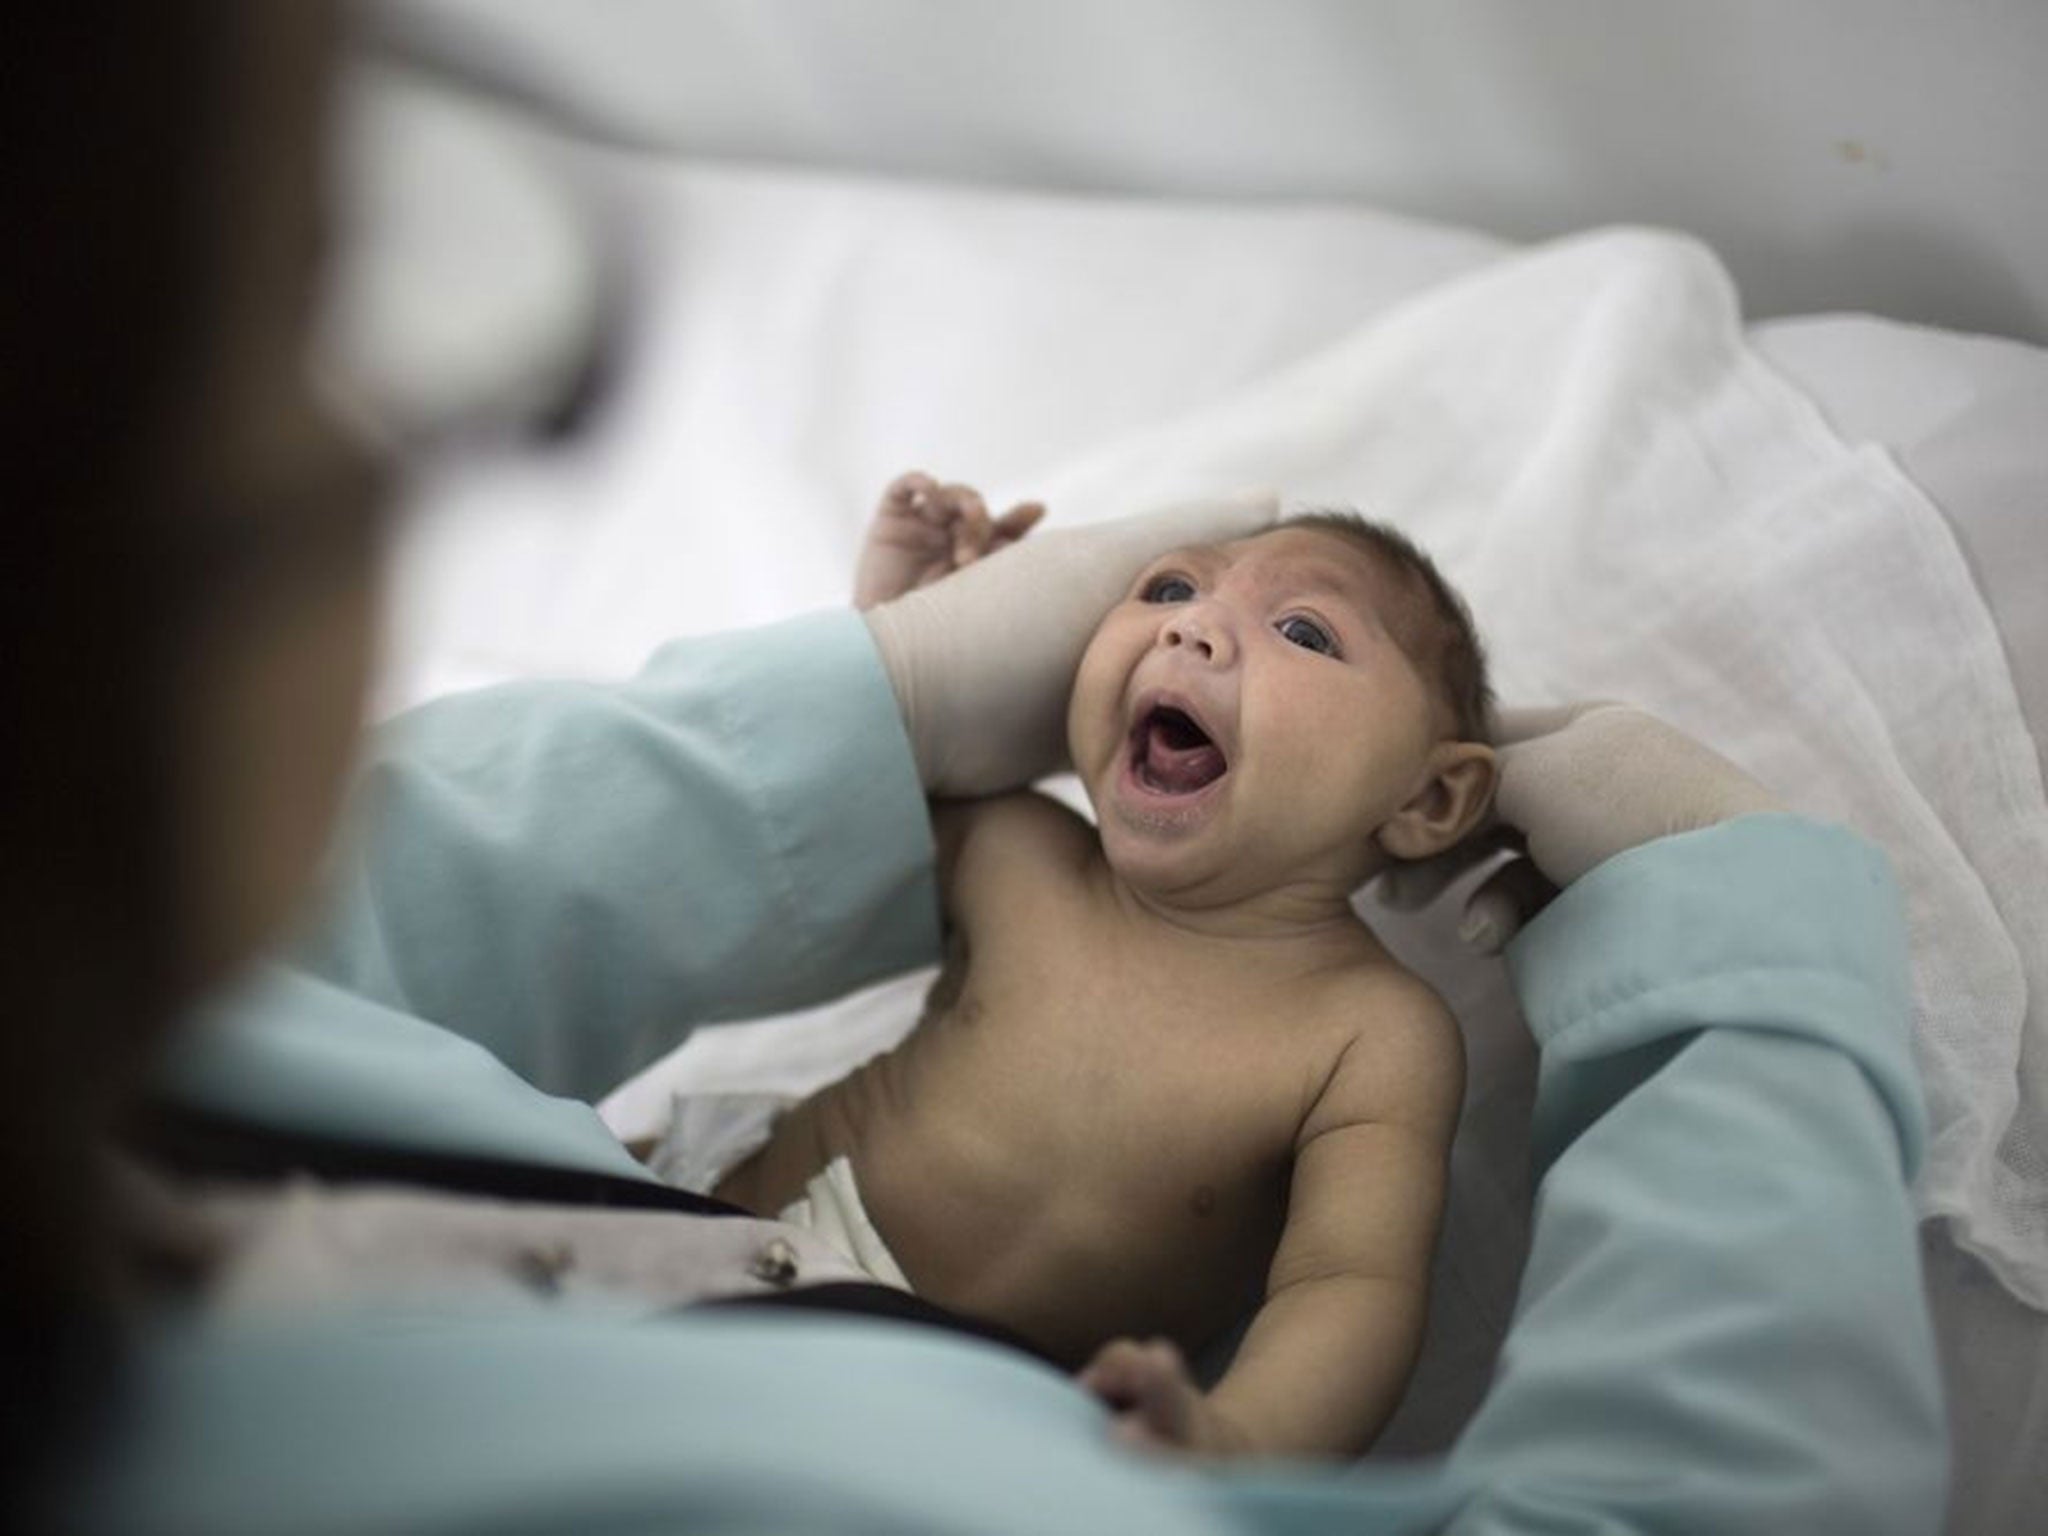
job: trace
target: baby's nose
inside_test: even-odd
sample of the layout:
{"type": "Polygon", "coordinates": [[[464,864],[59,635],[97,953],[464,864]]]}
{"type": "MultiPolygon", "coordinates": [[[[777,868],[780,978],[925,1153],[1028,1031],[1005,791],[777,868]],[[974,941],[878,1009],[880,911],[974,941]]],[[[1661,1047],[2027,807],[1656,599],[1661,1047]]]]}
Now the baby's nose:
{"type": "Polygon", "coordinates": [[[1161,642],[1169,648],[1187,648],[1207,662],[1227,659],[1227,636],[1221,626],[1193,608],[1184,608],[1176,611],[1162,628],[1161,642]]]}

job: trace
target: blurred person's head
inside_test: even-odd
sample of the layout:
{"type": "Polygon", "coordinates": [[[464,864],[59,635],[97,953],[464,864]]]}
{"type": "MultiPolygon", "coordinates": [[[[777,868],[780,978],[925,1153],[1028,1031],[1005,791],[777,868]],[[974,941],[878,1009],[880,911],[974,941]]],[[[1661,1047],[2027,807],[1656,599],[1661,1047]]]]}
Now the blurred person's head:
{"type": "Polygon", "coordinates": [[[309,389],[304,363],[320,250],[326,105],[337,13],[325,5],[155,0],[149,6],[37,6],[16,16],[0,143],[12,205],[0,301],[0,449],[7,592],[0,606],[0,694],[9,745],[0,755],[0,912],[12,955],[0,1019],[8,1100],[0,1110],[0,1371],[9,1381],[0,1452],[10,1485],[70,1399],[99,1390],[122,1262],[101,1168],[107,1142],[179,1014],[277,933],[309,881],[333,815],[357,724],[373,630],[376,500],[368,463],[332,430],[309,389]]]}

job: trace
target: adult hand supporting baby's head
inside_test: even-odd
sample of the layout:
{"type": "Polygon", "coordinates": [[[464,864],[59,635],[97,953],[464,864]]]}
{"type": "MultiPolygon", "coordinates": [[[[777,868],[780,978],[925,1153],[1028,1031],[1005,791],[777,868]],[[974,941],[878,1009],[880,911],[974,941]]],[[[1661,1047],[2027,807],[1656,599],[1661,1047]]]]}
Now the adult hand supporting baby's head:
{"type": "Polygon", "coordinates": [[[1778,797],[1726,758],[1666,722],[1625,704],[1593,703],[1547,708],[1500,711],[1495,738],[1501,775],[1490,826],[1436,859],[1396,867],[1383,877],[1380,898],[1398,909],[1426,906],[1462,875],[1506,848],[1524,854],[1502,866],[1467,898],[1460,933],[1469,945],[1485,953],[1496,953],[1555,893],[1609,858],[1654,839],[1700,829],[1743,815],[1789,809],[1778,797]]]}
{"type": "Polygon", "coordinates": [[[1041,530],[943,579],[864,613],[898,700],[926,792],[965,798],[1020,788],[1064,763],[1066,709],[1075,671],[1094,629],[1144,567],[1162,553],[1184,545],[1246,537],[1271,525],[1278,516],[1278,497],[1272,492],[1252,492],[1182,503],[1153,512],[1078,528],[1041,530]]]}

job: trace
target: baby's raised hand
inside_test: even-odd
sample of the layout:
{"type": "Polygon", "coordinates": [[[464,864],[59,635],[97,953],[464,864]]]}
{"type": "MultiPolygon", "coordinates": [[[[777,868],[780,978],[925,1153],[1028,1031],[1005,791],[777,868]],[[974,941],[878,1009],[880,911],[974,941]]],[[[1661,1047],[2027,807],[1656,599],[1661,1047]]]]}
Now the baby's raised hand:
{"type": "Polygon", "coordinates": [[[1103,1346],[1076,1379],[1115,1412],[1112,1429],[1117,1440],[1131,1448],[1210,1456],[1245,1455],[1255,1450],[1248,1436],[1216,1408],[1194,1379],[1179,1348],[1162,1338],[1142,1343],[1126,1337],[1103,1346]]]}
{"type": "Polygon", "coordinates": [[[912,472],[900,476],[887,488],[872,521],[856,572],[854,603],[862,611],[938,580],[1023,537],[1045,515],[1042,503],[1025,502],[992,519],[980,494],[963,484],[942,484],[927,474],[912,472]]]}
{"type": "Polygon", "coordinates": [[[1076,670],[1098,624],[1147,564],[1172,548],[1250,536],[1272,525],[1278,514],[1278,496],[1263,491],[1211,496],[1105,522],[1038,533],[997,559],[981,561],[948,579],[877,604],[862,613],[900,709],[922,785],[931,795],[972,798],[1018,788],[1058,769],[1065,761],[1067,711],[1076,670]]]}

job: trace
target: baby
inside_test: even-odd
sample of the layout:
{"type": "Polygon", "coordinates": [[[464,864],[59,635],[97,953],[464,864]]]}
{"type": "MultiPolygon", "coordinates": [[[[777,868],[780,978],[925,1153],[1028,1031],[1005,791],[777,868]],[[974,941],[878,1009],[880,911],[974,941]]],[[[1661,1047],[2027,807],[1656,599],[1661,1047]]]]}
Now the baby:
{"type": "MultiPolygon", "coordinates": [[[[920,1296],[1001,1323],[1082,1370],[1127,1439],[1216,1454],[1355,1454],[1370,1444],[1398,1401],[1416,1356],[1464,1069],[1459,1030],[1437,994],[1393,959],[1351,907],[1351,893],[1390,862],[1444,850],[1481,821],[1496,782],[1482,654],[1468,613],[1427,559],[1399,535],[1338,513],[1304,517],[1242,541],[1178,550],[1153,563],[1101,622],[1077,671],[1067,720],[1071,757],[1100,825],[1035,792],[931,806],[950,952],[918,1026],[900,1045],[782,1115],[766,1145],[724,1176],[715,1193],[764,1213],[791,1207],[832,1165],[872,1243],[920,1296]],[[1228,1372],[1205,1394],[1183,1356],[1257,1308],[1228,1372]]],[[[992,520],[972,491],[908,475],[889,488],[864,553],[857,600],[868,605],[938,577],[1028,530],[1035,506],[992,520]]]]}

